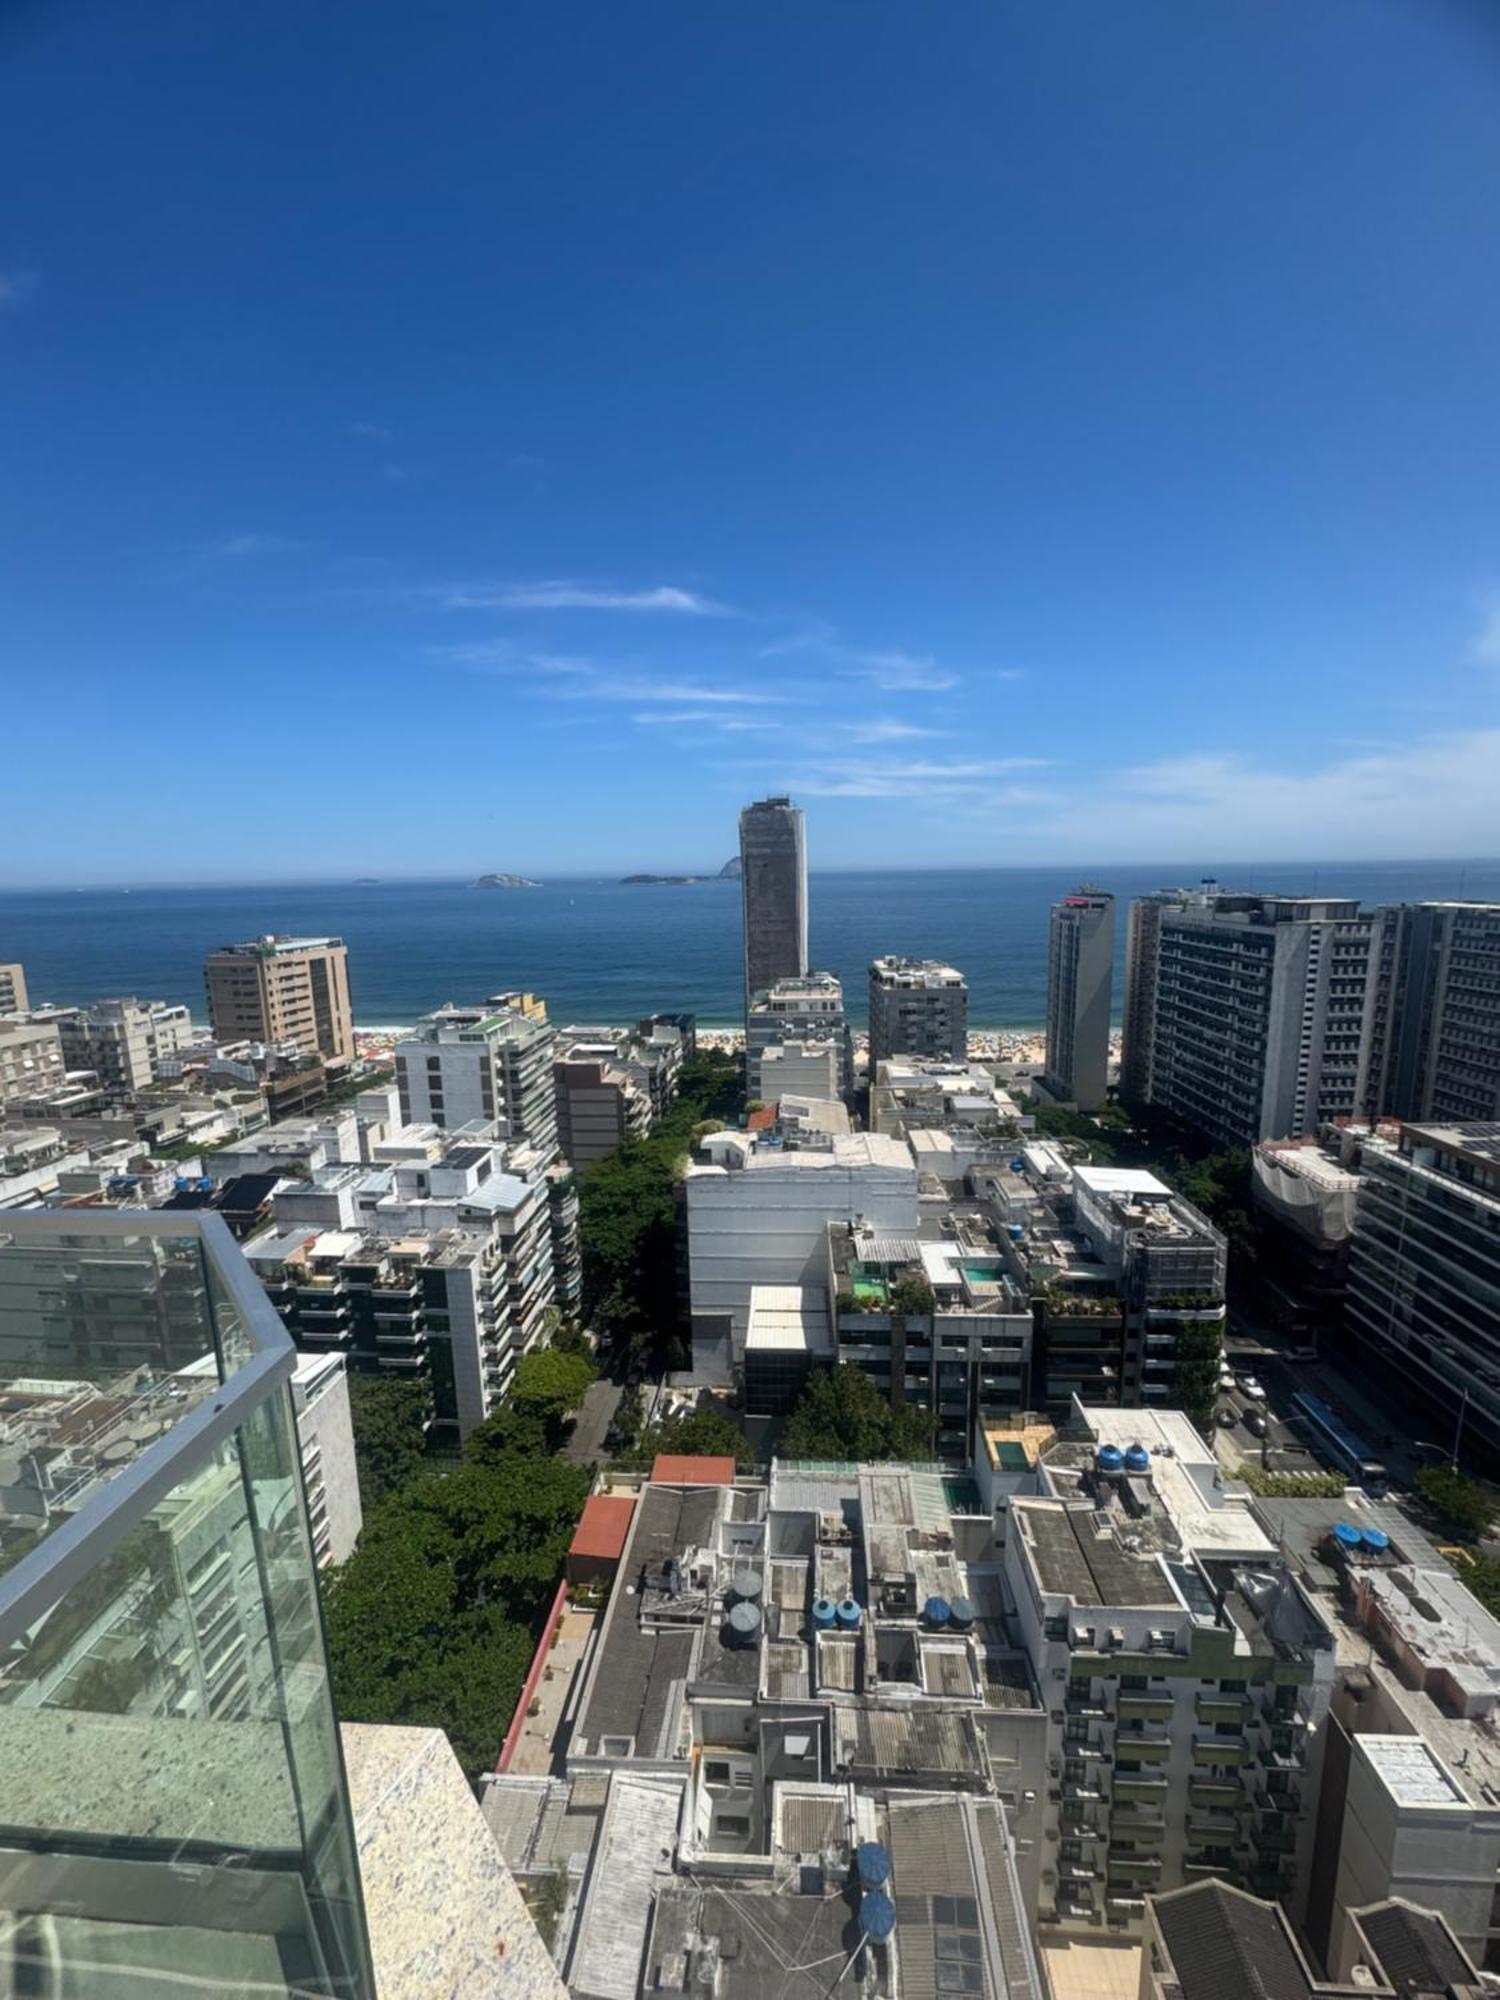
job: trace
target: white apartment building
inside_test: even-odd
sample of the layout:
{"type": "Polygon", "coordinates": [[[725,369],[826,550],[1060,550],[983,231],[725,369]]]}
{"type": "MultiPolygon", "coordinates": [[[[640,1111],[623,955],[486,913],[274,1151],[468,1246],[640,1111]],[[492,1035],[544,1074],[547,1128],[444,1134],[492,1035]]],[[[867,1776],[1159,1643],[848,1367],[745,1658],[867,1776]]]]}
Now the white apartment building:
{"type": "Polygon", "coordinates": [[[476,1121],[502,1121],[510,1137],[530,1140],[551,1155],[557,1151],[557,1116],[552,1066],[556,1048],[556,1032],[546,1021],[511,1004],[513,996],[499,996],[479,1007],[445,1006],[426,1018],[394,1051],[402,1123],[431,1124],[451,1131],[476,1121]]]}
{"type": "Polygon", "coordinates": [[[290,1382],[314,1552],[319,1567],[339,1567],[355,1550],[363,1525],[345,1360],[341,1355],[302,1355],[290,1382]]]}
{"type": "Polygon", "coordinates": [[[0,963],[0,1015],[27,1012],[28,994],[23,964],[16,962],[0,963]]]}
{"type": "Polygon", "coordinates": [[[58,1029],[55,1025],[30,1024],[18,1021],[0,1021],[0,1106],[16,1100],[29,1100],[60,1089],[65,1081],[65,1068],[58,1029]]]}
{"type": "Polygon", "coordinates": [[[1147,1891],[1170,1890],[1212,1872],[1241,1881],[1259,1895],[1290,1896],[1307,1874],[1314,1830],[1301,1793],[1314,1793],[1335,1669],[1335,1635],[1244,1498],[1226,1493],[1218,1462],[1185,1417],[1175,1411],[1075,1406],[1065,1434],[1042,1452],[1037,1474],[1046,1497],[1010,1499],[1004,1558],[1022,1639],[1051,1717],[1041,1922],[1090,1931],[1103,1924],[1138,1932],[1147,1891]]]}
{"type": "Polygon", "coordinates": [[[844,1089],[844,1051],[842,1042],[829,1038],[785,1040],[770,1043],[759,1051],[757,1083],[750,1095],[765,1103],[781,1103],[787,1096],[804,1096],[837,1103],[844,1089]]]}
{"type": "Polygon", "coordinates": [[[165,1066],[195,1033],[186,1006],[126,997],[100,1000],[87,1007],[61,1010],[55,1016],[67,1070],[94,1070],[105,1090],[115,1096],[134,1096],[162,1080],[165,1066]]]}
{"type": "Polygon", "coordinates": [[[1123,1068],[1134,1096],[1165,1109],[1225,1147],[1251,1147],[1261,1139],[1301,1137],[1360,1109],[1372,957],[1372,917],[1355,900],[1224,893],[1211,885],[1179,900],[1152,900],[1150,925],[1133,925],[1128,1047],[1123,1068]]]}
{"type": "Polygon", "coordinates": [[[742,1368],[752,1289],[760,1285],[826,1285],[827,1223],[863,1221],[886,1232],[915,1236],[918,1222],[917,1178],[908,1147],[875,1133],[836,1136],[791,1151],[738,1131],[711,1135],[702,1148],[703,1161],[687,1168],[685,1187],[695,1369],[722,1374],[742,1368]]]}
{"type": "Polygon", "coordinates": [[[838,1066],[838,1095],[852,1086],[852,1043],[846,1017],[842,982],[825,971],[781,978],[753,997],[747,1013],[746,1036],[747,1085],[750,1098],[767,1099],[760,1068],[762,1052],[774,1044],[826,1042],[834,1049],[838,1066]]]}

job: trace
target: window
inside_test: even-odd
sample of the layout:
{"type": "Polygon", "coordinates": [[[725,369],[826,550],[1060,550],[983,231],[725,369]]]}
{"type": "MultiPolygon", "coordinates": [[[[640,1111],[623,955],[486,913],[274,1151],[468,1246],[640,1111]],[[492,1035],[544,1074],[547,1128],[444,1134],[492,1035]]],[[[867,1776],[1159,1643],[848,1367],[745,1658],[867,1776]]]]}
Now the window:
{"type": "Polygon", "coordinates": [[[742,1815],[720,1814],[715,1821],[715,1833],[732,1838],[748,1838],[750,1827],[749,1817],[742,1815]]]}
{"type": "Polygon", "coordinates": [[[731,1781],[731,1767],[728,1760],[705,1760],[704,1771],[705,1782],[711,1785],[719,1785],[728,1786],[731,1781]]]}

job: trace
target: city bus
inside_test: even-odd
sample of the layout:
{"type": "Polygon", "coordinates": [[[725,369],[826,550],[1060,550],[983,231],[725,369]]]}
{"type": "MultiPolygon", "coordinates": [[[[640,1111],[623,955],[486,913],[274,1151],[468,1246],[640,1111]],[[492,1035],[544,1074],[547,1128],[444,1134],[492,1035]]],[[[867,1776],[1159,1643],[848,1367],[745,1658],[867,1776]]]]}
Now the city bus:
{"type": "Polygon", "coordinates": [[[1319,1455],[1329,1460],[1349,1478],[1359,1483],[1372,1498],[1384,1498],[1390,1489],[1386,1468],[1366,1443],[1353,1432],[1322,1399],[1309,1392],[1299,1392],[1292,1398],[1292,1410],[1307,1430],[1319,1455]]]}

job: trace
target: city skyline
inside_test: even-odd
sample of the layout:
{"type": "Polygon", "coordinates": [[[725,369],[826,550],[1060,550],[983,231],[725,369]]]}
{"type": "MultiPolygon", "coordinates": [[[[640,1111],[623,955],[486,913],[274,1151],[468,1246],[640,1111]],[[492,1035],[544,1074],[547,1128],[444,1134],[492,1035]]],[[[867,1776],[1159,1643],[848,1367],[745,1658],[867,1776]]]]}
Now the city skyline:
{"type": "Polygon", "coordinates": [[[915,14],[855,32],[841,16],[713,19],[687,9],[510,22],[467,0],[424,35],[388,0],[362,10],[358,41],[278,0],[249,24],[166,9],[144,20],[35,9],[8,43],[0,115],[29,197],[0,235],[0,358],[10,406],[3,512],[10,783],[0,817],[0,880],[8,885],[579,872],[721,863],[742,801],[784,791],[819,814],[818,865],[1192,863],[1500,852],[1500,541],[1489,469],[1500,404],[1484,331],[1500,309],[1492,39],[1460,8],[1269,5],[1241,18],[1169,5],[1024,18],[964,9],[939,37],[915,14]]]}

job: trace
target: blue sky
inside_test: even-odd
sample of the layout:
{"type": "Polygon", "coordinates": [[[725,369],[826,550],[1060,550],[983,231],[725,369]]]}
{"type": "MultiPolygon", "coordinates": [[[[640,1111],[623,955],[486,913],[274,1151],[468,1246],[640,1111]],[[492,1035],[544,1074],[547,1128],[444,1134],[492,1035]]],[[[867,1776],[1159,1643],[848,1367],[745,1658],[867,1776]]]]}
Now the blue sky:
{"type": "Polygon", "coordinates": [[[0,26],[0,732],[0,880],[18,884],[718,865],[744,799],[788,788],[808,807],[814,865],[1159,861],[1495,854],[1500,828],[1500,16],[1481,0],[1262,0],[1243,8],[1183,0],[949,0],[940,8],[855,0],[585,0],[544,8],[483,0],[157,1],[145,9],[30,0],[0,26]]]}

